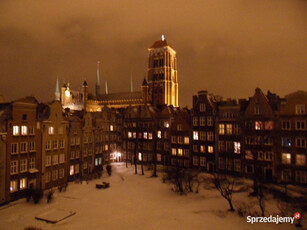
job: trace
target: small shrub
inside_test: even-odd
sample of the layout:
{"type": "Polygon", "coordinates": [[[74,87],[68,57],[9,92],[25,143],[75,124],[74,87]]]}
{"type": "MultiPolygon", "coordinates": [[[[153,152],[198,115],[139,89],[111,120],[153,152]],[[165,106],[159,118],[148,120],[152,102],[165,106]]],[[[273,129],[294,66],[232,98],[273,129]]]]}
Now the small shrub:
{"type": "Polygon", "coordinates": [[[43,196],[43,190],[41,189],[35,189],[33,193],[33,200],[35,204],[38,204],[42,198],[43,196]]]}
{"type": "Polygon", "coordinates": [[[50,203],[52,201],[54,192],[52,189],[49,191],[48,190],[47,197],[47,203],[50,203]]]}

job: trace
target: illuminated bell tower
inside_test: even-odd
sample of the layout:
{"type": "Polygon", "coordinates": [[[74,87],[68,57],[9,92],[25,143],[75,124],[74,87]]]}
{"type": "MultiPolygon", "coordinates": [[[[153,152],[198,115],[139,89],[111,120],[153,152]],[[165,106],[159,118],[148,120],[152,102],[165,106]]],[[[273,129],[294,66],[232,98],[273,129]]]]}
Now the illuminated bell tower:
{"type": "Polygon", "coordinates": [[[166,105],[171,106],[178,107],[178,88],[177,67],[177,63],[176,52],[168,43],[162,34],[162,39],[156,42],[148,49],[149,53],[148,72],[149,97],[153,105],[166,105]]]}

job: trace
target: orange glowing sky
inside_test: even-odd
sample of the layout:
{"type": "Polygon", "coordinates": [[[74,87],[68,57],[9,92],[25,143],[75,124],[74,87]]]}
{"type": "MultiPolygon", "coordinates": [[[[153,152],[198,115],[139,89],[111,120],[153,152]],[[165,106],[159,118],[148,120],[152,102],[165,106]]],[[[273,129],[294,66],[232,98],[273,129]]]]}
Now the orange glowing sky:
{"type": "Polygon", "coordinates": [[[0,91],[8,101],[29,95],[34,95],[41,101],[49,101],[53,99],[56,77],[59,77],[61,84],[65,80],[71,83],[72,88],[79,88],[84,77],[88,82],[90,91],[94,93],[97,60],[101,61],[101,82],[108,81],[109,92],[129,91],[130,72],[132,72],[135,90],[140,90],[141,83],[147,69],[147,48],[163,34],[176,50],[178,61],[179,100],[180,106],[191,105],[192,95],[203,89],[225,97],[247,97],[252,95],[257,86],[265,91],[269,89],[283,96],[297,90],[306,90],[307,78],[307,0],[197,0],[193,1],[183,0],[157,0],[153,1],[133,0],[111,0],[107,1],[97,0],[87,1],[83,0],[65,1],[60,0],[26,1],[0,1],[0,91]]]}

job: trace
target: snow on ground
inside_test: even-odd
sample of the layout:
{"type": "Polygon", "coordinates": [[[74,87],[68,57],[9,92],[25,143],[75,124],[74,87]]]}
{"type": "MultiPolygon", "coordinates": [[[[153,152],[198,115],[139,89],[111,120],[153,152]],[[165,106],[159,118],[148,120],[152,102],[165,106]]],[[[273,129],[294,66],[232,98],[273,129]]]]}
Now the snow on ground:
{"type": "MultiPolygon", "coordinates": [[[[124,164],[113,164],[113,173],[111,177],[105,175],[100,179],[90,181],[87,183],[78,184],[73,182],[69,184],[66,192],[59,193],[58,190],[54,195],[54,200],[48,205],[45,198],[37,205],[33,204],[32,202],[28,203],[23,199],[0,208],[0,229],[11,230],[9,229],[22,230],[28,226],[35,226],[44,229],[74,229],[78,230],[89,229],[105,229],[109,230],[122,229],[131,229],[135,230],[148,229],[170,230],[187,229],[260,229],[296,229],[289,224],[284,224],[280,225],[263,223],[253,224],[246,223],[246,218],[239,217],[236,213],[227,212],[228,208],[228,204],[225,199],[221,198],[218,192],[214,189],[208,190],[200,187],[200,194],[179,195],[171,190],[171,185],[162,182],[160,178],[151,178],[152,171],[145,171],[145,176],[140,175],[141,170],[139,169],[139,175],[135,175],[133,167],[126,168],[124,164]],[[63,209],[76,212],[76,214],[62,221],[55,224],[48,223],[35,219],[35,216],[45,213],[54,209],[63,209]],[[96,183],[100,183],[103,181],[110,182],[110,188],[100,190],[95,188],[96,183]]],[[[241,199],[247,199],[247,193],[236,193],[234,196],[234,201],[241,199]]]]}

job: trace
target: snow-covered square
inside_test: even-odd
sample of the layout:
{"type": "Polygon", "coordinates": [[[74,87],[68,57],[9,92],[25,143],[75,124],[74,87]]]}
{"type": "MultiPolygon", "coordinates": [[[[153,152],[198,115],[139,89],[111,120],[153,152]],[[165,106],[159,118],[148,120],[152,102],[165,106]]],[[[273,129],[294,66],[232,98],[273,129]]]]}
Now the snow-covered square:
{"type": "MultiPolygon", "coordinates": [[[[24,229],[25,227],[32,226],[38,227],[44,230],[49,229],[74,229],[78,230],[89,229],[131,229],[135,230],[148,229],[170,230],[174,229],[191,229],[195,230],[200,229],[295,229],[295,225],[285,224],[277,224],[262,223],[250,224],[246,222],[246,217],[241,217],[235,212],[226,211],[229,209],[227,201],[221,197],[217,190],[213,189],[206,189],[201,185],[198,194],[193,193],[189,193],[185,195],[181,195],[171,190],[172,186],[167,183],[162,183],[160,171],[158,179],[151,177],[153,171],[146,171],[144,176],[140,175],[141,170],[138,171],[138,175],[134,175],[134,167],[130,166],[127,169],[124,163],[113,164],[113,171],[112,176],[108,177],[105,172],[102,178],[81,183],[70,182],[66,192],[55,192],[53,200],[48,204],[45,197],[36,205],[23,199],[9,204],[0,208],[0,229],[24,229]],[[35,217],[46,213],[52,212],[55,210],[64,210],[68,212],[76,212],[76,214],[54,224],[35,219],[35,217]],[[110,187],[106,189],[96,189],[96,183],[110,182],[110,187]]],[[[234,203],[240,200],[249,199],[246,191],[241,193],[235,193],[233,199],[234,203]]]]}

